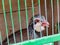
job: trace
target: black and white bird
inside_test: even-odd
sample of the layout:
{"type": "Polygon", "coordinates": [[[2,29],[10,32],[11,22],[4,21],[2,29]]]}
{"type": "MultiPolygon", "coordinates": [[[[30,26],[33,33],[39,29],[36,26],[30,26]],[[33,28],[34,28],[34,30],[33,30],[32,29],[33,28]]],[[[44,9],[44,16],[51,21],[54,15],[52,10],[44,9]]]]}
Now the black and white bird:
{"type": "Polygon", "coordinates": [[[36,34],[41,32],[44,30],[45,30],[46,25],[48,27],[49,27],[49,23],[45,18],[45,17],[38,14],[34,16],[34,19],[33,18],[33,17],[32,17],[28,27],[30,36],[33,36],[35,30],[36,37],[37,36],[39,36],[36,34]],[[37,33],[36,33],[36,32],[37,32],[37,33]]]}

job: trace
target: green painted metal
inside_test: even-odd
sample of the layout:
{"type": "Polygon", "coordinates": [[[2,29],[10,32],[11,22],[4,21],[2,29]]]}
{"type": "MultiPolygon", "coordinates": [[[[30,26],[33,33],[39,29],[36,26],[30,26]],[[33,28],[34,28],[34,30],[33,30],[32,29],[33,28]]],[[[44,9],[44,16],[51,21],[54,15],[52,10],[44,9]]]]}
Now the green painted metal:
{"type": "Polygon", "coordinates": [[[49,43],[47,44],[42,44],[45,45],[54,45],[54,43],[49,43]]]}
{"type": "MultiPolygon", "coordinates": [[[[46,19],[48,22],[48,15],[47,4],[47,0],[44,0],[45,8],[45,13],[46,19]]],[[[46,34],[48,37],[48,27],[46,25],[46,34]]]]}
{"type": "Polygon", "coordinates": [[[20,33],[21,41],[23,41],[22,30],[21,20],[20,9],[20,0],[18,0],[18,20],[20,27],[20,33]]]}
{"type": "Polygon", "coordinates": [[[51,4],[52,14],[52,36],[54,33],[54,16],[53,9],[54,11],[53,7],[54,9],[53,4],[53,0],[51,0],[51,4]]]}
{"type": "Polygon", "coordinates": [[[52,14],[52,34],[54,34],[54,16],[53,9],[54,11],[53,7],[54,9],[53,4],[53,0],[51,0],[51,4],[52,14]]]}
{"type": "MultiPolygon", "coordinates": [[[[38,0],[38,12],[40,15],[41,17],[41,4],[40,6],[41,0],[38,0]]],[[[40,36],[42,37],[42,32],[40,32],[40,36]]]]}
{"type": "Polygon", "coordinates": [[[6,31],[7,41],[8,45],[9,45],[9,41],[8,34],[8,26],[6,17],[6,13],[4,4],[4,0],[2,0],[2,6],[4,15],[4,19],[6,31]]]}
{"type": "Polygon", "coordinates": [[[15,44],[16,42],[16,41],[14,29],[14,22],[12,12],[12,0],[9,0],[9,4],[10,10],[10,16],[12,25],[12,29],[14,41],[15,44]]]}
{"type": "Polygon", "coordinates": [[[0,45],[2,45],[2,35],[0,30],[0,45]]]}
{"type": "Polygon", "coordinates": [[[18,43],[14,44],[9,44],[12,45],[17,45],[15,44],[20,45],[41,45],[53,42],[58,41],[60,41],[60,34],[57,34],[53,35],[47,36],[40,38],[31,40],[18,43]]]}
{"type": "MultiPolygon", "coordinates": [[[[34,8],[34,0],[31,0],[32,4],[32,17],[34,21],[34,12],[35,11],[34,8]]],[[[35,31],[34,29],[34,38],[36,38],[35,31]]],[[[33,21],[33,26],[34,24],[34,23],[33,21]]]]}
{"type": "Polygon", "coordinates": [[[28,39],[29,41],[29,36],[28,25],[28,13],[27,4],[26,0],[24,0],[25,8],[26,17],[26,21],[27,33],[28,39]]]}
{"type": "Polygon", "coordinates": [[[57,17],[58,21],[57,19],[58,23],[58,33],[60,33],[60,30],[59,27],[60,29],[59,24],[59,14],[60,16],[59,11],[60,13],[59,8],[59,0],[55,0],[57,1],[57,15],[58,19],[57,17]]]}

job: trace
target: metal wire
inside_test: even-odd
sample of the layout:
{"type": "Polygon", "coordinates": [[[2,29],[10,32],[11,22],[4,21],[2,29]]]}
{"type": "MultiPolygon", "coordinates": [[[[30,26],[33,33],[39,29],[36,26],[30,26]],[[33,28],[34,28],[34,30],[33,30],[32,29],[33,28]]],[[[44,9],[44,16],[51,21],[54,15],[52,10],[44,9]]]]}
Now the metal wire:
{"type": "Polygon", "coordinates": [[[21,20],[20,9],[20,0],[18,0],[18,20],[20,27],[20,33],[21,41],[23,41],[22,31],[22,27],[21,23],[22,25],[21,20]]]}
{"type": "MultiPolygon", "coordinates": [[[[39,15],[41,16],[41,9],[40,4],[40,0],[38,0],[38,7],[39,15]]],[[[42,37],[42,32],[40,32],[40,36],[42,37]]],[[[41,26],[40,29],[41,31],[41,26]]],[[[41,17],[39,18],[41,19],[41,17]]]]}
{"type": "Polygon", "coordinates": [[[2,45],[2,35],[0,31],[0,44],[2,45]]]}
{"type": "Polygon", "coordinates": [[[6,17],[6,13],[4,4],[4,0],[2,0],[2,5],[4,16],[4,18],[6,30],[7,41],[8,45],[9,45],[9,41],[8,34],[8,26],[6,17]]]}
{"type": "Polygon", "coordinates": [[[29,39],[29,35],[28,24],[28,13],[27,4],[26,0],[24,0],[25,7],[26,17],[26,23],[27,31],[28,41],[29,39]]]}
{"type": "Polygon", "coordinates": [[[12,14],[12,0],[9,0],[10,12],[10,16],[12,25],[12,29],[14,41],[14,43],[16,43],[16,39],[14,29],[14,22],[12,14]]]}
{"type": "Polygon", "coordinates": [[[54,14],[53,9],[53,0],[51,0],[51,4],[52,14],[52,34],[54,34],[54,15],[53,12],[54,14]]]}
{"type": "MultiPolygon", "coordinates": [[[[48,20],[47,17],[48,19],[47,10],[47,6],[46,2],[47,4],[46,0],[44,0],[45,4],[45,14],[47,22],[48,20]]],[[[48,27],[46,27],[46,34],[48,37],[48,27]]]]}
{"type": "MultiPolygon", "coordinates": [[[[32,12],[33,20],[34,20],[34,2],[35,1],[31,0],[32,2],[32,12]]],[[[36,38],[35,31],[34,29],[34,39],[36,38]]],[[[33,21],[33,25],[34,25],[34,21],[33,21]]],[[[34,26],[32,27],[34,28],[34,26]]]]}
{"type": "Polygon", "coordinates": [[[59,27],[60,29],[59,24],[59,0],[57,0],[57,9],[58,21],[58,33],[60,33],[60,30],[59,27]]]}

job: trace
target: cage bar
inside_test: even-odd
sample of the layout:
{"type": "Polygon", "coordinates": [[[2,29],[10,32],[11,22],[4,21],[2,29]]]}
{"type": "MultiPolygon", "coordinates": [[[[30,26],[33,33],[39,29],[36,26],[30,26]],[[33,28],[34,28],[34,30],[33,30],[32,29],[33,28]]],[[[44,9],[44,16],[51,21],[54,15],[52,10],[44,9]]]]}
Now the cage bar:
{"type": "Polygon", "coordinates": [[[9,45],[9,41],[8,34],[8,26],[6,17],[6,13],[4,4],[4,0],[2,0],[2,5],[4,17],[5,26],[6,30],[6,34],[7,40],[8,45],[9,45]]]}
{"type": "Polygon", "coordinates": [[[10,10],[10,15],[12,27],[13,37],[14,39],[14,43],[16,43],[16,39],[14,29],[14,22],[12,12],[12,0],[9,0],[9,4],[10,10]]]}
{"type": "MultiPolygon", "coordinates": [[[[59,22],[59,14],[60,16],[59,11],[60,13],[59,8],[59,0],[57,0],[57,17],[58,17],[57,21],[57,25],[58,33],[60,33],[60,30],[59,27],[60,29],[59,25],[60,27],[59,22]]],[[[58,45],[60,45],[60,41],[59,40],[58,45]]]]}
{"type": "Polygon", "coordinates": [[[59,28],[60,28],[59,25],[59,11],[60,13],[59,8],[59,0],[57,0],[57,11],[58,21],[58,33],[60,33],[60,29],[59,28]]]}
{"type": "MultiPolygon", "coordinates": [[[[44,2],[45,6],[45,12],[46,20],[48,21],[47,17],[48,19],[47,10],[47,4],[46,0],[44,0],[45,4],[44,2]]],[[[46,27],[46,34],[48,37],[48,27],[46,27]]]]}
{"type": "Polygon", "coordinates": [[[21,41],[23,41],[22,31],[22,27],[21,23],[22,25],[21,20],[20,9],[20,0],[18,0],[18,20],[20,28],[20,33],[21,41]]]}
{"type": "MultiPolygon", "coordinates": [[[[32,2],[32,15],[34,21],[34,2],[35,1],[31,0],[32,2]]],[[[36,38],[35,31],[34,29],[34,38],[36,38]]],[[[34,26],[34,22],[33,20],[33,24],[34,26]]]]}
{"type": "MultiPolygon", "coordinates": [[[[40,4],[41,0],[38,0],[38,12],[40,16],[41,16],[41,5],[40,4]]],[[[42,37],[42,32],[40,32],[40,36],[42,37]]],[[[41,28],[40,29],[41,31],[41,28]]],[[[40,17],[40,18],[41,18],[41,17],[40,17]]]]}
{"type": "Polygon", "coordinates": [[[28,13],[27,4],[26,0],[24,0],[25,7],[26,17],[26,23],[27,31],[28,41],[29,39],[29,35],[28,24],[28,13]]]}
{"type": "Polygon", "coordinates": [[[51,0],[51,4],[52,14],[52,34],[54,34],[54,15],[53,12],[54,14],[53,9],[53,0],[51,0]]]}
{"type": "Polygon", "coordinates": [[[0,45],[2,45],[2,35],[0,31],[0,45]]]}

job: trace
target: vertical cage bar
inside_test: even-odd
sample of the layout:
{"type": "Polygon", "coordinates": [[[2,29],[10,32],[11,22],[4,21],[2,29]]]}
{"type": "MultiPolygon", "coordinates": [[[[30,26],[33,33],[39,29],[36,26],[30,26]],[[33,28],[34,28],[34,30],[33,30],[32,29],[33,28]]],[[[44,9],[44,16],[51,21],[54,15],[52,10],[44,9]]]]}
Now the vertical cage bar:
{"type": "MultiPolygon", "coordinates": [[[[41,4],[40,6],[40,0],[38,0],[38,7],[39,15],[41,16],[41,6],[40,8],[41,4]]],[[[42,32],[40,32],[40,36],[42,37],[42,32]]],[[[40,29],[41,29],[41,28],[40,27],[40,29]]],[[[41,18],[41,17],[40,17],[40,18],[41,18]]]]}
{"type": "Polygon", "coordinates": [[[4,4],[4,0],[2,0],[2,5],[4,16],[4,18],[6,30],[7,41],[8,45],[9,45],[9,41],[8,34],[8,26],[6,17],[6,13],[4,4]]]}
{"type": "Polygon", "coordinates": [[[28,11],[27,6],[26,2],[27,4],[26,0],[24,0],[25,7],[26,17],[26,21],[27,31],[28,41],[29,39],[29,35],[28,24],[28,11]]]}
{"type": "Polygon", "coordinates": [[[53,12],[54,14],[53,9],[53,0],[51,0],[51,4],[52,14],[52,34],[54,34],[54,15],[53,12]]]}
{"type": "MultiPolygon", "coordinates": [[[[34,20],[34,0],[30,0],[32,1],[32,12],[33,20],[34,20]]],[[[34,38],[36,38],[35,31],[34,29],[34,38]]],[[[33,25],[34,25],[34,21],[33,21],[33,25]]],[[[33,27],[34,27],[35,26],[33,26],[33,27]]]]}
{"type": "Polygon", "coordinates": [[[22,30],[21,20],[20,9],[20,0],[18,0],[18,20],[20,27],[20,33],[21,41],[23,41],[22,30]]]}
{"type": "Polygon", "coordinates": [[[40,0],[38,0],[38,9],[40,16],[41,14],[41,6],[40,8],[41,4],[40,6],[40,0]]]}
{"type": "MultiPolygon", "coordinates": [[[[48,20],[47,17],[48,19],[47,10],[47,2],[48,1],[44,0],[45,4],[45,14],[47,22],[48,20]]],[[[46,27],[46,34],[48,37],[48,27],[46,27]]]]}
{"type": "Polygon", "coordinates": [[[14,22],[12,12],[12,0],[9,0],[10,12],[10,16],[12,25],[12,29],[14,41],[14,43],[16,43],[16,39],[14,29],[14,22]]]}
{"type": "Polygon", "coordinates": [[[59,24],[59,0],[57,0],[57,10],[58,22],[58,33],[60,33],[59,27],[60,29],[59,24]]]}
{"type": "Polygon", "coordinates": [[[2,45],[2,35],[0,31],[0,45],[2,45]]]}

